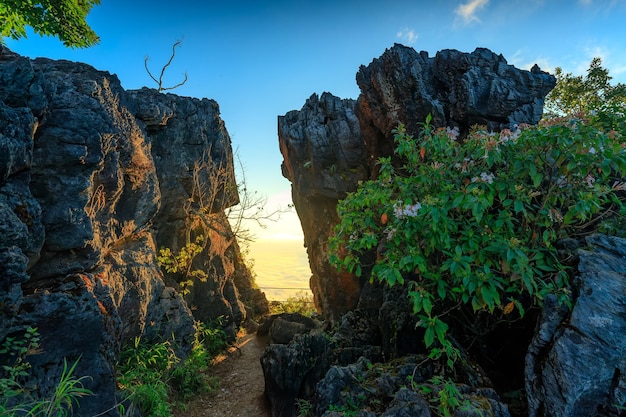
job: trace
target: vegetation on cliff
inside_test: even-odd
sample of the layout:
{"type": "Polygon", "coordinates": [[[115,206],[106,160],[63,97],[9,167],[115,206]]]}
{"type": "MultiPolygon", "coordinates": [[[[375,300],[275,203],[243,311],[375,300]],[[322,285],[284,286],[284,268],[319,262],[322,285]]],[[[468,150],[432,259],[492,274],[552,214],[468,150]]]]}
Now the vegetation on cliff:
{"type": "MultiPolygon", "coordinates": [[[[461,353],[452,334],[452,324],[465,323],[462,332],[518,318],[531,306],[540,306],[548,294],[555,294],[562,303],[570,303],[570,267],[560,243],[598,231],[609,234],[623,234],[626,215],[626,150],[624,136],[624,96],[621,85],[608,89],[608,73],[594,59],[587,78],[581,79],[563,74],[555,96],[554,107],[563,117],[548,118],[536,126],[520,126],[496,133],[475,125],[467,138],[460,138],[456,128],[433,129],[427,117],[417,138],[408,134],[402,124],[395,131],[394,156],[379,159],[379,176],[364,183],[337,206],[340,221],[330,242],[330,260],[332,264],[351,273],[390,285],[408,286],[413,309],[423,330],[423,345],[433,359],[444,359],[450,367],[442,368],[443,376],[451,376],[461,353]],[[604,91],[611,91],[610,107],[596,97],[604,97],[604,91]],[[581,84],[586,95],[575,93],[581,84]],[[587,97],[577,103],[570,97],[587,97]]],[[[444,416],[454,403],[449,401],[439,406],[444,416]]]]}
{"type": "Polygon", "coordinates": [[[31,366],[27,359],[29,355],[37,354],[40,349],[40,341],[37,329],[30,326],[21,338],[15,338],[7,337],[0,348],[0,355],[8,356],[10,360],[2,366],[0,374],[0,416],[12,417],[17,416],[37,417],[68,416],[73,415],[74,406],[78,406],[79,398],[94,394],[88,389],[84,388],[83,383],[87,376],[76,377],[74,373],[78,360],[69,366],[67,360],[63,358],[63,370],[60,379],[53,392],[47,398],[38,398],[36,392],[39,387],[35,386],[25,386],[24,381],[31,366]]]}

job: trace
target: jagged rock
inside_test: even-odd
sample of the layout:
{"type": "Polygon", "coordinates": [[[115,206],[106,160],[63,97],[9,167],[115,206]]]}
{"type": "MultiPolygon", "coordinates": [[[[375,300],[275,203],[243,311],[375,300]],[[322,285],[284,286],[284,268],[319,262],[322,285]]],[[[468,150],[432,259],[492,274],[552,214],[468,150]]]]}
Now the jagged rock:
{"type": "Polygon", "coordinates": [[[406,126],[409,133],[417,133],[428,115],[432,115],[432,124],[437,127],[447,126],[460,128],[462,138],[473,124],[485,125],[494,132],[520,123],[535,124],[541,119],[544,98],[555,85],[555,77],[539,70],[527,71],[518,69],[508,64],[504,57],[484,48],[478,48],[472,53],[463,53],[456,50],[444,50],[431,57],[424,51],[418,53],[412,48],[397,44],[367,66],[361,66],[357,74],[357,82],[361,90],[358,101],[357,114],[361,123],[361,130],[370,154],[376,156],[391,155],[393,143],[391,131],[401,122],[406,126]]]}
{"type": "Polygon", "coordinates": [[[292,197],[302,225],[312,274],[311,285],[316,304],[329,316],[338,318],[356,306],[360,284],[357,279],[349,274],[341,273],[329,266],[325,255],[328,251],[328,237],[338,220],[336,212],[336,201],[355,189],[358,182],[369,178],[369,158],[363,145],[358,120],[355,114],[355,100],[343,100],[325,92],[320,98],[314,93],[300,111],[292,111],[278,118],[278,129],[280,148],[284,158],[282,166],[283,175],[292,182],[292,197]]]}
{"type": "Polygon", "coordinates": [[[395,395],[388,408],[385,412],[381,414],[381,417],[431,417],[430,409],[427,402],[414,391],[407,388],[401,388],[395,395]]]}
{"type": "Polygon", "coordinates": [[[339,219],[336,213],[336,201],[357,188],[358,182],[376,175],[376,162],[379,157],[393,154],[393,130],[400,123],[406,124],[408,134],[416,135],[429,113],[433,116],[432,125],[457,127],[464,136],[473,124],[483,124],[494,131],[521,123],[536,124],[541,117],[544,98],[555,85],[555,77],[539,70],[524,71],[507,64],[503,57],[483,48],[478,48],[471,54],[450,50],[440,51],[432,58],[425,52],[417,52],[411,48],[396,44],[366,67],[362,66],[356,76],[361,93],[357,101],[337,98],[328,93],[311,96],[300,111],[292,111],[278,118],[279,143],[283,159],[283,175],[292,182],[292,197],[303,228],[312,275],[310,284],[317,305],[327,319],[334,321],[356,307],[363,282],[346,272],[338,272],[329,265],[327,241],[339,219]]]}
{"type": "MultiPolygon", "coordinates": [[[[420,350],[423,336],[418,328],[404,288],[384,288],[344,272],[338,272],[328,264],[328,239],[339,219],[336,213],[337,201],[356,188],[359,182],[376,176],[376,162],[380,156],[391,155],[394,146],[392,130],[400,123],[405,125],[409,134],[417,135],[428,114],[432,115],[432,125],[458,127],[463,138],[473,124],[482,124],[493,130],[511,127],[515,124],[536,124],[541,117],[544,97],[555,85],[554,77],[536,68],[531,71],[519,70],[508,64],[503,57],[481,48],[469,54],[451,50],[442,51],[433,56],[397,44],[366,67],[360,67],[356,80],[362,92],[357,101],[340,99],[327,93],[311,96],[300,111],[292,111],[278,118],[279,145],[284,158],[283,175],[291,181],[293,201],[302,224],[312,275],[310,284],[317,304],[325,318],[338,325],[333,338],[338,347],[333,354],[335,363],[339,365],[352,354],[379,351],[380,356],[387,360],[420,350]]],[[[460,380],[472,387],[463,391],[466,397],[478,396],[486,405],[487,415],[508,416],[508,411],[491,389],[488,378],[468,365],[459,367],[460,380]]],[[[318,400],[320,389],[335,394],[342,388],[328,388],[324,380],[318,384],[318,400]]],[[[333,411],[321,405],[317,415],[333,415],[333,411]]],[[[393,393],[387,393],[385,398],[393,398],[393,393]]]]}
{"type": "Polygon", "coordinates": [[[115,365],[122,343],[137,337],[151,343],[174,337],[179,354],[187,354],[193,340],[194,320],[210,320],[221,317],[232,334],[247,315],[237,286],[244,288],[249,299],[264,297],[254,287],[229,225],[212,231],[194,265],[207,271],[206,284],[197,286],[186,302],[176,290],[178,282],[170,277],[164,279],[157,261],[158,247],[165,246],[178,251],[184,244],[185,233],[200,209],[194,206],[203,195],[194,194],[193,184],[206,183],[208,172],[230,164],[216,189],[215,198],[203,206],[219,225],[227,225],[223,211],[238,200],[232,167],[230,140],[216,102],[161,94],[153,90],[125,91],[116,76],[76,62],[22,58],[0,45],[0,286],[0,341],[9,336],[19,336],[29,327],[38,327],[43,353],[28,357],[39,396],[48,393],[59,379],[64,357],[71,363],[80,357],[75,376],[89,376],[84,385],[97,395],[82,398],[77,415],[117,416],[116,400],[115,365]],[[205,171],[194,168],[201,163],[205,171]]]}
{"type": "MultiPolygon", "coordinates": [[[[400,416],[424,416],[437,415],[438,413],[425,396],[427,392],[435,399],[443,387],[430,381],[434,374],[434,364],[426,356],[414,355],[408,355],[385,364],[371,362],[361,357],[356,363],[345,366],[333,366],[317,386],[316,417],[327,417],[332,415],[334,409],[372,413],[361,415],[400,416]],[[424,386],[428,390],[423,392],[413,387],[424,386]]],[[[460,401],[472,406],[457,410],[454,415],[466,417],[474,416],[509,417],[509,411],[492,388],[480,386],[456,383],[460,401]]],[[[486,379],[478,375],[467,380],[482,381],[486,379]]],[[[478,374],[481,370],[474,368],[471,372],[478,374]]]]}
{"type": "Polygon", "coordinates": [[[295,337],[288,345],[278,344],[269,344],[260,360],[265,380],[265,394],[270,403],[272,417],[293,417],[295,413],[295,403],[296,397],[311,398],[316,384],[330,368],[332,358],[330,353],[331,343],[328,337],[321,333],[307,333],[295,337]]]}
{"type": "Polygon", "coordinates": [[[526,374],[529,415],[533,417],[545,416],[564,417],[605,416],[621,416],[625,412],[615,406],[626,406],[626,319],[626,239],[594,234],[586,239],[589,248],[579,251],[579,273],[576,284],[577,294],[570,313],[553,299],[546,300],[543,316],[537,333],[528,351],[526,362],[526,374]]]}

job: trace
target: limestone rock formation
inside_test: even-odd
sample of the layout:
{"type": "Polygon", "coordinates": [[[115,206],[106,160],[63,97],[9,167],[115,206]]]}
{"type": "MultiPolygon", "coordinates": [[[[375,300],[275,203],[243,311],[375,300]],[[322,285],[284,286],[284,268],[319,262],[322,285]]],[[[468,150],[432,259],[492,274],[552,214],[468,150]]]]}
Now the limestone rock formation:
{"type": "Polygon", "coordinates": [[[358,182],[369,178],[369,160],[360,135],[359,121],[355,113],[356,102],[352,100],[342,100],[325,92],[320,98],[315,94],[310,97],[301,111],[292,111],[278,119],[280,147],[284,158],[282,174],[292,182],[292,198],[303,228],[306,246],[312,271],[311,286],[317,306],[328,316],[337,318],[351,309],[357,303],[360,284],[356,278],[348,274],[338,272],[328,264],[326,257],[328,250],[328,238],[338,221],[336,210],[337,200],[356,188],[358,182]]]}
{"type": "MultiPolygon", "coordinates": [[[[335,416],[334,410],[345,410],[349,412],[359,411],[359,416],[368,417],[382,416],[387,417],[429,417],[435,415],[429,402],[444,387],[431,383],[434,368],[426,356],[409,355],[395,361],[384,364],[374,364],[362,356],[356,363],[345,366],[332,366],[317,386],[316,417],[330,417],[335,416]],[[414,389],[412,384],[425,384],[431,390],[429,399],[425,391],[420,392],[414,389]]],[[[460,409],[453,415],[466,416],[511,417],[508,409],[493,389],[458,383],[457,387],[460,394],[460,400],[476,408],[460,409]]]]}
{"type": "Polygon", "coordinates": [[[589,248],[579,251],[580,258],[577,291],[571,312],[559,306],[552,299],[544,308],[544,315],[534,339],[529,348],[526,363],[526,381],[529,405],[529,416],[534,417],[548,415],[556,417],[611,416],[621,416],[625,411],[616,406],[626,407],[626,285],[626,239],[596,235],[586,238],[589,248]]]}
{"type": "Polygon", "coordinates": [[[328,93],[311,96],[300,111],[292,111],[278,118],[279,145],[284,159],[283,175],[292,182],[293,201],[302,224],[312,273],[310,285],[317,304],[327,319],[335,320],[356,306],[363,283],[350,274],[337,272],[329,265],[326,257],[328,237],[337,223],[336,204],[346,193],[355,190],[358,182],[375,175],[377,158],[391,154],[393,149],[393,129],[400,123],[406,125],[409,134],[417,134],[427,115],[432,114],[432,125],[458,127],[463,136],[473,124],[483,124],[496,131],[517,124],[535,124],[541,119],[544,98],[555,85],[555,78],[535,67],[532,71],[520,70],[508,64],[502,56],[480,47],[470,54],[452,50],[444,50],[431,57],[425,52],[417,52],[411,48],[396,44],[367,66],[361,66],[356,77],[361,93],[357,101],[337,98],[328,93]]]}
{"type": "MultiPolygon", "coordinates": [[[[331,338],[339,348],[328,361],[334,365],[317,387],[317,415],[334,416],[327,406],[332,403],[351,407],[359,396],[358,388],[352,387],[358,365],[350,365],[346,352],[359,352],[357,356],[379,351],[378,359],[390,360],[424,350],[420,342],[423,338],[403,288],[383,288],[358,279],[350,274],[337,271],[329,265],[327,241],[338,220],[336,212],[337,201],[356,188],[359,182],[377,176],[376,163],[379,157],[391,155],[393,150],[393,129],[402,122],[410,134],[417,135],[421,125],[430,113],[434,127],[448,126],[458,128],[463,138],[473,124],[482,124],[495,131],[519,124],[535,124],[541,119],[544,98],[555,85],[555,78],[535,67],[532,71],[519,70],[508,64],[502,56],[481,48],[469,54],[451,50],[442,51],[433,56],[396,44],[368,66],[361,67],[356,77],[361,93],[357,101],[337,98],[328,93],[310,96],[301,110],[290,112],[278,119],[279,145],[284,158],[283,175],[291,181],[293,200],[302,224],[312,273],[310,284],[317,304],[325,318],[337,325],[331,338]],[[345,393],[344,397],[335,399],[337,392],[345,393]],[[335,379],[332,372],[346,376],[335,379]]],[[[489,380],[478,368],[458,370],[466,379],[463,393],[483,404],[489,404],[488,415],[508,416],[509,411],[492,388],[489,380]]],[[[410,409],[418,415],[432,414],[423,398],[412,398],[399,389],[405,380],[383,393],[366,392],[365,396],[375,402],[379,394],[387,408],[368,414],[361,408],[361,415],[400,415],[410,409]]],[[[292,357],[284,357],[291,349],[293,358],[301,355],[296,343],[281,348],[281,358],[266,374],[266,386],[275,387],[291,370],[277,365],[291,363],[292,357]]],[[[275,402],[282,395],[289,399],[294,393],[272,391],[275,402]]],[[[268,347],[268,358],[276,357],[277,352],[268,347]]],[[[401,371],[397,368],[389,372],[396,374],[401,371]]]]}
{"type": "Polygon", "coordinates": [[[428,114],[432,115],[432,124],[437,127],[458,127],[462,137],[466,135],[470,127],[476,124],[487,126],[489,130],[497,131],[521,123],[535,124],[541,119],[544,99],[555,84],[555,78],[535,67],[530,71],[521,70],[507,63],[504,57],[484,48],[477,48],[473,53],[463,53],[456,50],[444,50],[431,57],[424,51],[418,53],[414,49],[397,44],[367,66],[362,66],[357,73],[357,82],[361,90],[358,102],[358,115],[364,140],[371,155],[378,156],[391,154],[393,142],[391,132],[399,123],[403,123],[411,134],[416,133],[428,114]]]}
{"type": "Polygon", "coordinates": [[[82,399],[79,415],[117,416],[114,366],[122,344],[138,336],[149,342],[174,337],[181,354],[188,350],[194,333],[194,321],[221,318],[233,330],[247,317],[239,288],[251,299],[261,297],[253,291],[249,272],[240,258],[238,246],[224,218],[223,209],[237,202],[237,189],[232,172],[232,154],[229,137],[215,102],[162,94],[153,90],[125,91],[116,76],[79,63],[20,57],[0,45],[0,233],[0,342],[8,336],[19,338],[28,327],[36,327],[41,335],[41,354],[28,356],[41,395],[47,395],[60,376],[65,357],[70,363],[81,357],[75,375],[91,377],[85,385],[97,394],[82,399]],[[176,252],[198,233],[194,226],[200,212],[215,221],[193,266],[206,271],[208,277],[183,299],[173,276],[164,278],[157,260],[159,247],[168,247],[176,252]],[[198,183],[214,192],[210,201],[201,201],[206,195],[198,183]],[[222,174],[219,184],[211,174],[216,171],[222,174]]]}

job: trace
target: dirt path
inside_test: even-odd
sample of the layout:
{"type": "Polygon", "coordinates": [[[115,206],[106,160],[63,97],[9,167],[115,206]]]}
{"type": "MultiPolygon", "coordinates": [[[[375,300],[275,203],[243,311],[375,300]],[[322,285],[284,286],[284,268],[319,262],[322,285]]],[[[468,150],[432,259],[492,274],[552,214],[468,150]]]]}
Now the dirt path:
{"type": "Polygon", "coordinates": [[[265,342],[253,334],[244,334],[239,337],[236,344],[239,349],[233,348],[216,358],[210,372],[220,379],[218,391],[211,394],[203,395],[190,402],[184,411],[175,412],[175,417],[211,417],[215,416],[234,417],[270,417],[264,398],[264,380],[260,360],[265,347],[265,342]]]}

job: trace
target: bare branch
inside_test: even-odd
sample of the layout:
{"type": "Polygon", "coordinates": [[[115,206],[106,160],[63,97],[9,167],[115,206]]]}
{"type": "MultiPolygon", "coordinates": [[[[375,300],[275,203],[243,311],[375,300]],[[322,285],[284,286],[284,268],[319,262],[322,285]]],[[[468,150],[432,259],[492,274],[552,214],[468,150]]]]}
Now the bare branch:
{"type": "Polygon", "coordinates": [[[172,46],[172,53],[167,63],[162,67],[160,75],[158,79],[151,73],[148,66],[149,56],[146,56],[144,63],[145,68],[147,72],[150,77],[158,86],[158,91],[160,92],[168,90],[172,90],[181,86],[185,84],[188,80],[188,76],[186,71],[184,77],[185,77],[183,81],[176,85],[171,87],[163,87],[163,78],[166,70],[172,63],[176,53],[176,47],[182,45],[182,39],[176,41],[172,46]]]}

